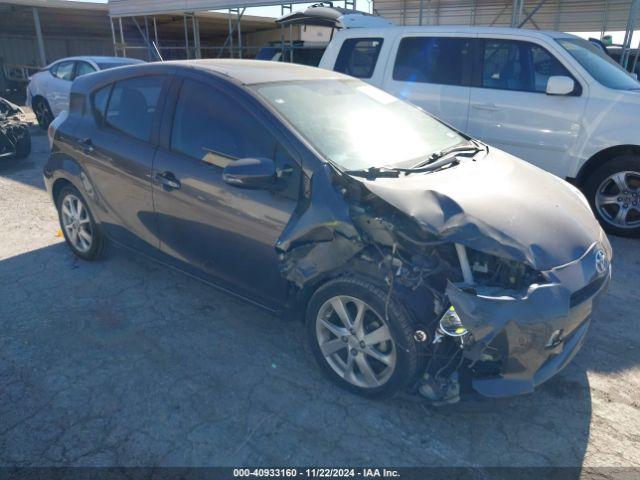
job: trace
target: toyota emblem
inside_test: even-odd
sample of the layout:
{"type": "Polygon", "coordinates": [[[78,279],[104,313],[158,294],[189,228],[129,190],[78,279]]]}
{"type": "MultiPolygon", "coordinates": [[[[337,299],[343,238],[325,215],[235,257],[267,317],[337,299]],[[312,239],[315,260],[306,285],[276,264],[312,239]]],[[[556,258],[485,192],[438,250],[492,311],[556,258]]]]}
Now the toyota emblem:
{"type": "Polygon", "coordinates": [[[608,262],[606,254],[603,249],[599,248],[596,252],[595,257],[595,266],[598,273],[601,274],[605,273],[608,267],[608,262]]]}

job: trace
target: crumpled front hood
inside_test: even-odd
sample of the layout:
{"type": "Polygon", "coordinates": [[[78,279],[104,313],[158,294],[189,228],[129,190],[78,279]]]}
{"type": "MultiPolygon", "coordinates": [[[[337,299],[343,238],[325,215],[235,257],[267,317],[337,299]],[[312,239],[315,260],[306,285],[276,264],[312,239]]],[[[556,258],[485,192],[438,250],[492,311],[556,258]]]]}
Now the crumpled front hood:
{"type": "Polygon", "coordinates": [[[464,160],[457,166],[439,172],[406,175],[399,178],[356,179],[364,184],[368,190],[414,219],[430,233],[481,251],[526,262],[535,269],[548,270],[579,258],[593,243],[601,239],[602,231],[584,198],[576,189],[557,177],[499,150],[492,148],[487,156],[478,155],[478,161],[464,160]]]}

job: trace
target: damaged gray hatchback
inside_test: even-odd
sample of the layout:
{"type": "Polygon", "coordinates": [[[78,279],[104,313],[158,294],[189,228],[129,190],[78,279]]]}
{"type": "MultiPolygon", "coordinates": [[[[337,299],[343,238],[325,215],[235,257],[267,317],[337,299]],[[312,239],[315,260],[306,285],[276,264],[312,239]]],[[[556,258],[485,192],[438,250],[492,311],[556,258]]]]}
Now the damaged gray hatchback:
{"type": "Polygon", "coordinates": [[[490,398],[528,393],[562,369],[571,360],[585,339],[594,305],[610,283],[612,248],[581,193],[568,183],[503,152],[469,138],[414,107],[370,85],[334,72],[270,62],[223,60],[167,63],[123,68],[79,78],[72,87],[70,114],[55,130],[52,153],[45,169],[45,182],[57,206],[64,235],[71,249],[83,259],[97,259],[107,237],[272,310],[303,311],[311,349],[321,368],[338,384],[358,394],[377,397],[405,390],[419,392],[435,404],[457,402],[461,391],[473,390],[490,398]]]}

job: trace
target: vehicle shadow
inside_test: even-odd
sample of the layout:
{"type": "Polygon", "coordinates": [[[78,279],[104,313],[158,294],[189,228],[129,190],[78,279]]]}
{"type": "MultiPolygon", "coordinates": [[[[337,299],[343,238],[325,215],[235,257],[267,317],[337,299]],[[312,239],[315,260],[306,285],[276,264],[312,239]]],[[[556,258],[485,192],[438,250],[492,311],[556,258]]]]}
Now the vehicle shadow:
{"type": "Polygon", "coordinates": [[[29,156],[23,159],[10,159],[0,160],[0,177],[4,177],[10,180],[22,183],[26,185],[41,189],[45,189],[42,172],[49,151],[48,140],[44,132],[36,127],[31,127],[30,131],[32,135],[32,150],[29,156]]]}
{"type": "Polygon", "coordinates": [[[333,386],[318,370],[305,346],[303,323],[278,318],[197,281],[122,250],[111,247],[107,260],[86,263],[73,256],[62,242],[0,261],[0,332],[0,384],[7,388],[0,400],[0,465],[154,465],[167,466],[240,465],[341,465],[456,466],[476,469],[491,466],[582,466],[589,439],[592,410],[590,387],[584,366],[592,363],[592,349],[587,345],[579,355],[583,357],[531,395],[507,400],[459,404],[440,409],[429,407],[417,397],[402,396],[384,400],[362,399],[333,386]]]}

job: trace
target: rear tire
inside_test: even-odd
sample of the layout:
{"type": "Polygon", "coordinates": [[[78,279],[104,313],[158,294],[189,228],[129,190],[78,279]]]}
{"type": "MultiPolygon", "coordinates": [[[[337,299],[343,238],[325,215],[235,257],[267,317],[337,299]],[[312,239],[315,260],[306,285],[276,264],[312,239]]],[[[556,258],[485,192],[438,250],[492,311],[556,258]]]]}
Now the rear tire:
{"type": "Polygon", "coordinates": [[[584,185],[583,190],[591,206],[594,213],[605,230],[609,233],[620,236],[635,237],[640,237],[640,156],[632,155],[621,155],[610,160],[593,172],[587,179],[584,185]]]}
{"type": "Polygon", "coordinates": [[[53,121],[53,114],[51,109],[46,99],[40,97],[34,102],[33,107],[34,114],[36,115],[37,122],[41,129],[46,130],[51,122],[53,121]]]}
{"type": "Polygon", "coordinates": [[[306,314],[306,326],[309,345],[317,362],[325,374],[340,387],[365,397],[386,397],[406,389],[417,373],[419,356],[409,315],[405,309],[392,298],[385,313],[385,306],[388,292],[364,279],[349,277],[342,277],[327,282],[316,291],[308,303],[306,314]]]}
{"type": "Polygon", "coordinates": [[[70,184],[61,189],[56,199],[56,206],[58,211],[59,221],[65,240],[75,255],[85,260],[96,260],[101,256],[104,250],[105,239],[102,233],[98,227],[90,210],[86,202],[78,190],[70,184]]]}

